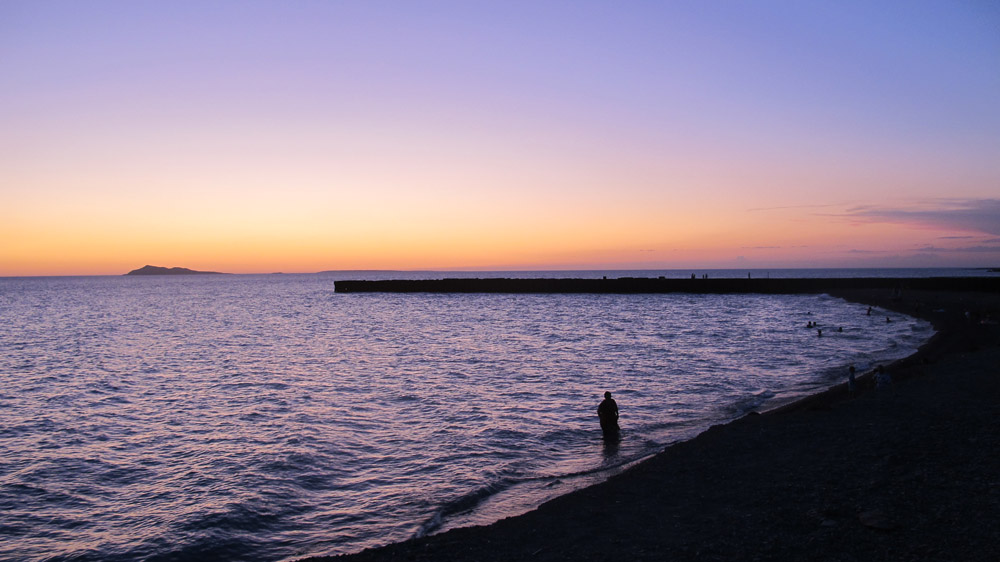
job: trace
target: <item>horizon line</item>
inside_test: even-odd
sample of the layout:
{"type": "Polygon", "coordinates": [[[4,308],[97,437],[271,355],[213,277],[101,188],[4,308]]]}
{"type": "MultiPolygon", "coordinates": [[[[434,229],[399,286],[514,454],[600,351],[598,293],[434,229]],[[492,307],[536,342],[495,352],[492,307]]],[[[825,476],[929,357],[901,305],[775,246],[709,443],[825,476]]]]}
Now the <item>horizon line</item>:
{"type": "MultiPolygon", "coordinates": [[[[1000,266],[969,266],[881,267],[865,266],[843,267],[764,267],[748,268],[730,267],[686,268],[682,267],[666,268],[531,268],[517,269],[463,268],[369,269],[329,269],[317,271],[284,272],[282,271],[233,273],[221,271],[202,271],[192,270],[196,276],[211,275],[316,275],[340,273],[513,273],[540,272],[597,272],[662,271],[679,272],[744,271],[753,272],[804,270],[953,270],[960,269],[990,271],[1000,271],[1000,266]]],[[[129,277],[127,273],[32,275],[0,275],[0,279],[84,277],[129,277]]],[[[162,275],[136,275],[132,277],[157,276],[173,276],[168,274],[162,275]]]]}

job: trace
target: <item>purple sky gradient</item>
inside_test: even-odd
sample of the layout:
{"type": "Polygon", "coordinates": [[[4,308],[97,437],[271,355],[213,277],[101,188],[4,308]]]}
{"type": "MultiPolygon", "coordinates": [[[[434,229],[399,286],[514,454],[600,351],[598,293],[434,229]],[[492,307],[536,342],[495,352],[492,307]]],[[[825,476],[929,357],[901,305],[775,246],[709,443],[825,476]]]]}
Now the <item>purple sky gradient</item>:
{"type": "MultiPolygon", "coordinates": [[[[640,262],[662,267],[843,264],[849,249],[906,254],[954,235],[1000,235],[1000,4],[988,2],[247,2],[61,2],[0,0],[0,229],[0,274],[115,272],[135,261],[247,271],[365,268],[628,266],[640,262]],[[812,254],[787,249],[809,245],[812,254]]],[[[956,239],[945,265],[1000,263],[1000,252],[958,250],[989,245],[956,239]]]]}

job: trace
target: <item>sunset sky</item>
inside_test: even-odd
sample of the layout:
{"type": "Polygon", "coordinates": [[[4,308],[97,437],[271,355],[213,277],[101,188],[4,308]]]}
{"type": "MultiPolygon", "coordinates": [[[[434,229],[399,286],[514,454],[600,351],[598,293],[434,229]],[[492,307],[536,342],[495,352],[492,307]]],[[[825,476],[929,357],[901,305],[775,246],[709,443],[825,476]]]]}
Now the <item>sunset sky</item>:
{"type": "Polygon", "coordinates": [[[898,1],[425,2],[335,1],[139,2],[0,0],[0,276],[122,273],[147,264],[233,272],[308,272],[335,269],[554,269],[1000,266],[1000,4],[986,0],[898,1]]]}

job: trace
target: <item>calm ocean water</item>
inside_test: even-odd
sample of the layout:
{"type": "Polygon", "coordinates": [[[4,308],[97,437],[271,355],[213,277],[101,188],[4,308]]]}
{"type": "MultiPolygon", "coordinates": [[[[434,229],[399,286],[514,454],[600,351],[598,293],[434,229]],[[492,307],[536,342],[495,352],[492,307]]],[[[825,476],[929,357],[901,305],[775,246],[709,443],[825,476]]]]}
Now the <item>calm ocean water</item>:
{"type": "MultiPolygon", "coordinates": [[[[862,369],[909,354],[933,333],[928,324],[894,314],[866,316],[864,307],[825,296],[684,295],[535,295],[335,294],[335,278],[403,277],[403,273],[149,277],[0,278],[0,560],[289,560],[311,555],[345,553],[455,526],[490,522],[589,483],[720,421],[840,382],[850,362],[862,369]],[[605,389],[613,392],[621,407],[624,438],[619,447],[604,447],[594,411],[605,389]],[[804,327],[817,321],[825,335],[804,327]]],[[[634,276],[649,272],[586,272],[590,275],[634,276]]]]}

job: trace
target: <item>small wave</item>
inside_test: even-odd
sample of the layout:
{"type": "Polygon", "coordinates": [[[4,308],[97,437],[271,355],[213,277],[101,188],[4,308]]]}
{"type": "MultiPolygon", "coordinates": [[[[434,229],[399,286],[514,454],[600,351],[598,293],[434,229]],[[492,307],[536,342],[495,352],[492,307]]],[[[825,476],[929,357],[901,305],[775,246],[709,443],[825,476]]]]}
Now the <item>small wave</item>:
{"type": "Polygon", "coordinates": [[[576,443],[595,435],[599,435],[599,429],[589,430],[574,428],[561,428],[548,431],[542,434],[538,439],[544,443],[555,444],[576,443]]]}
{"type": "Polygon", "coordinates": [[[278,527],[284,518],[307,509],[300,501],[289,501],[279,505],[263,500],[252,500],[248,502],[231,503],[221,509],[210,510],[194,514],[179,525],[179,530],[196,537],[201,537],[207,534],[226,534],[230,532],[256,534],[278,527]]]}
{"type": "Polygon", "coordinates": [[[735,417],[740,417],[753,411],[759,408],[768,401],[772,399],[777,395],[773,392],[768,390],[750,394],[741,398],[727,406],[725,409],[735,417]]]}
{"type": "Polygon", "coordinates": [[[512,444],[521,443],[531,438],[530,433],[520,430],[505,428],[485,428],[475,433],[479,437],[494,441],[498,443],[512,444]]]}
{"type": "Polygon", "coordinates": [[[119,559],[124,560],[144,559],[148,562],[177,562],[195,560],[247,560],[258,555],[260,551],[256,545],[258,541],[249,536],[231,535],[225,535],[218,533],[211,533],[202,536],[188,544],[169,550],[168,545],[159,545],[155,548],[139,548],[136,552],[123,554],[119,559]],[[149,552],[156,552],[151,557],[149,552]]]}
{"type": "Polygon", "coordinates": [[[486,499],[510,487],[516,480],[512,478],[500,478],[442,505],[427,521],[420,525],[413,537],[417,538],[422,537],[432,533],[441,526],[446,517],[472,510],[486,499]]]}
{"type": "MultiPolygon", "coordinates": [[[[536,484],[538,489],[544,490],[537,500],[521,502],[522,505],[538,505],[551,496],[554,489],[560,494],[569,491],[561,489],[568,485],[573,485],[573,481],[585,480],[588,484],[602,480],[614,473],[640,462],[662,450],[662,444],[653,441],[642,439],[637,435],[636,446],[627,454],[621,454],[617,446],[613,455],[605,455],[600,464],[578,470],[557,473],[535,474],[525,474],[519,471],[510,470],[495,476],[485,484],[442,505],[425,521],[420,525],[413,536],[419,538],[436,532],[449,522],[449,519],[471,513],[488,501],[523,485],[536,484]]],[[[576,431],[568,432],[564,431],[551,432],[557,434],[573,433],[577,438],[592,432],[576,431]]],[[[526,495],[531,496],[538,494],[528,491],[526,495]]],[[[629,440],[627,432],[624,437],[629,440]]],[[[578,483],[574,488],[582,486],[578,483]]]]}

